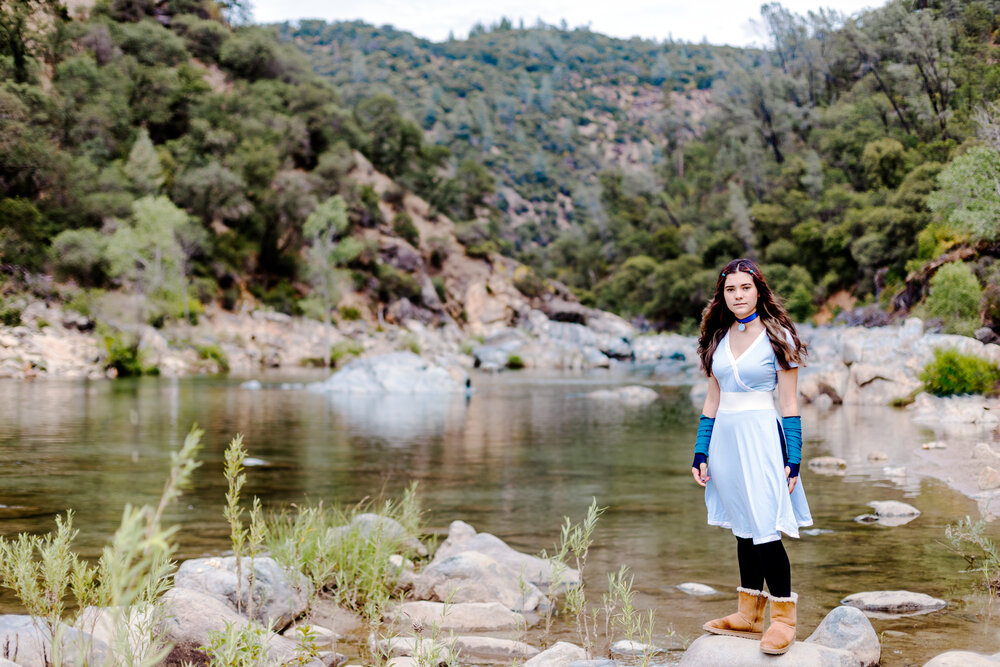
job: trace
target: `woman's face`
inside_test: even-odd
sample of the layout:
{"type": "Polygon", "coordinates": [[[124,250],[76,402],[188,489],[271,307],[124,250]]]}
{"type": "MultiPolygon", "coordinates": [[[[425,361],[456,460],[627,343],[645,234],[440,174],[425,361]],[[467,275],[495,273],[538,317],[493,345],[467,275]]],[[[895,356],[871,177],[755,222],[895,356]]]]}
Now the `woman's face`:
{"type": "Polygon", "coordinates": [[[746,272],[735,272],[727,275],[724,286],[724,294],[727,307],[732,311],[737,318],[743,319],[753,313],[756,308],[758,293],[755,283],[751,275],[746,272]]]}

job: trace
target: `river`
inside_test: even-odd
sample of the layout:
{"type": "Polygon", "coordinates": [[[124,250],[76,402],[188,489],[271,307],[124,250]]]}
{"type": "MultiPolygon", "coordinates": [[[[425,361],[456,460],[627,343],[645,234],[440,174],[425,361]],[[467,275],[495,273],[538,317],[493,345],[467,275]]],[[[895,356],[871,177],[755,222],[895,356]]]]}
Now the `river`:
{"type": "MultiPolygon", "coordinates": [[[[607,509],[598,524],[586,574],[591,599],[598,603],[608,573],[627,563],[635,577],[637,607],[656,610],[655,638],[665,644],[694,640],[704,620],[731,612],[738,578],[733,537],[726,530],[706,526],[702,490],[693,483],[689,467],[697,417],[686,388],[658,385],[641,375],[603,370],[582,374],[509,373],[473,376],[474,395],[452,399],[336,399],[302,390],[300,383],[321,379],[325,374],[309,371],[260,376],[261,391],[242,389],[238,377],[93,381],[0,381],[0,534],[50,530],[55,514],[74,508],[78,551],[94,557],[118,523],[125,503],[150,503],[159,496],[172,449],[177,448],[193,422],[206,429],[201,466],[193,485],[167,518],[182,525],[179,540],[181,558],[218,553],[227,548],[228,534],[222,516],[223,497],[222,456],[230,437],[241,431],[251,455],[266,464],[248,468],[247,494],[256,494],[270,509],[292,502],[354,503],[370,497],[395,497],[416,479],[429,530],[444,536],[450,520],[461,519],[531,554],[555,547],[564,515],[580,521],[593,497],[607,509]],[[588,391],[633,382],[648,383],[662,393],[660,400],[644,408],[600,403],[586,397],[588,391]],[[725,594],[707,598],[690,597],[674,588],[682,582],[705,582],[725,594]]],[[[914,478],[866,461],[873,448],[888,452],[891,466],[905,465],[934,433],[914,426],[903,411],[880,407],[837,407],[824,413],[803,406],[806,458],[829,454],[849,460],[846,476],[821,476],[804,469],[803,479],[817,528],[826,532],[786,541],[793,568],[793,589],[800,593],[799,637],[803,639],[841,598],[858,591],[907,589],[946,599],[948,606],[938,613],[872,622],[881,635],[883,665],[916,665],[943,651],[962,648],[990,653],[1000,650],[1000,625],[991,617],[999,608],[974,588],[975,577],[963,571],[965,562],[945,546],[944,528],[967,514],[978,516],[977,504],[935,480],[914,478]],[[923,513],[907,525],[893,528],[855,522],[871,500],[901,500],[917,506],[923,513]]],[[[15,600],[3,594],[0,611],[16,612],[15,600]]],[[[572,641],[572,627],[557,632],[572,641]]]]}

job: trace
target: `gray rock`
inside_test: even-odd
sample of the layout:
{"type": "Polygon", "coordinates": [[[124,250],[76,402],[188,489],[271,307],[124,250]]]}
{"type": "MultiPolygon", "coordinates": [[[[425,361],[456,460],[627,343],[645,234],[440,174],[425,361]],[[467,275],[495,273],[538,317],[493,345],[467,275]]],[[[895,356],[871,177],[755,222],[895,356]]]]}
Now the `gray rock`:
{"type": "Polygon", "coordinates": [[[352,361],[325,381],[306,385],[309,391],[324,393],[349,394],[438,394],[461,393],[465,391],[465,382],[468,377],[463,371],[451,371],[423,359],[412,352],[396,352],[352,361]]]}
{"type": "Polygon", "coordinates": [[[147,605],[142,607],[136,606],[119,612],[121,608],[87,607],[80,614],[74,625],[76,629],[89,634],[110,647],[119,646],[122,639],[126,640],[132,656],[140,660],[148,654],[159,650],[160,646],[152,646],[151,636],[163,622],[162,611],[155,607],[147,605]]]}
{"type": "Polygon", "coordinates": [[[770,667],[776,665],[787,665],[791,667],[857,667],[858,661],[854,654],[846,650],[830,648],[819,644],[796,641],[786,654],[777,657],[761,653],[759,641],[719,635],[704,635],[691,644],[679,662],[680,667],[729,667],[736,665],[743,667],[770,667]]]}
{"type": "MultiPolygon", "coordinates": [[[[254,618],[265,624],[272,622],[275,630],[281,630],[306,610],[313,587],[302,573],[289,573],[270,557],[257,557],[253,562],[254,580],[253,584],[254,618]]],[[[250,598],[249,576],[251,563],[250,557],[242,557],[242,578],[239,603],[237,597],[236,559],[232,557],[194,559],[183,562],[176,572],[174,580],[176,587],[194,589],[208,594],[225,603],[233,610],[248,614],[250,598]]]]}
{"type": "Polygon", "coordinates": [[[592,660],[579,660],[569,663],[567,667],[617,667],[617,663],[615,661],[607,659],[596,659],[592,660]]]}
{"type": "Polygon", "coordinates": [[[981,654],[969,651],[960,650],[944,652],[936,656],[926,663],[923,667],[994,667],[1000,663],[1000,653],[991,655],[981,654]]]}
{"type": "MultiPolygon", "coordinates": [[[[234,612],[228,604],[209,594],[190,588],[175,588],[165,593],[162,599],[164,604],[164,638],[174,646],[166,660],[166,664],[180,664],[189,661],[199,664],[204,663],[206,657],[201,647],[210,644],[210,632],[225,632],[227,625],[243,628],[250,623],[248,619],[234,612]]],[[[291,660],[295,656],[296,642],[271,633],[266,642],[269,658],[283,663],[291,660]]]]}
{"type": "Polygon", "coordinates": [[[871,667],[879,664],[881,649],[878,637],[871,623],[861,610],[850,606],[839,606],[830,612],[805,642],[819,644],[830,648],[847,650],[854,654],[860,662],[861,667],[871,667]]]}
{"type": "Polygon", "coordinates": [[[924,614],[941,609],[946,606],[946,602],[925,594],[901,590],[894,591],[870,591],[853,594],[843,599],[842,604],[857,607],[868,615],[876,618],[883,617],[924,614]]]}
{"type": "MultiPolygon", "coordinates": [[[[13,662],[22,667],[46,667],[53,664],[53,646],[51,633],[46,623],[41,619],[25,615],[2,615],[0,619],[0,657],[13,662]]],[[[61,623],[61,648],[63,664],[69,666],[93,664],[102,664],[110,658],[110,651],[105,643],[84,632],[80,631],[61,623]]]]}
{"type": "Polygon", "coordinates": [[[498,602],[510,610],[524,613],[547,607],[548,601],[538,588],[524,577],[523,583],[521,572],[513,570],[485,554],[473,551],[465,551],[441,560],[436,560],[414,579],[413,596],[421,600],[449,601],[453,603],[468,602],[498,602]]]}
{"type": "Polygon", "coordinates": [[[873,508],[876,515],[880,517],[900,517],[919,516],[921,511],[909,504],[898,501],[872,501],[866,504],[873,508]]]}
{"type": "MultiPolygon", "coordinates": [[[[485,554],[514,572],[521,577],[543,591],[548,591],[553,581],[553,569],[548,561],[531,555],[516,551],[499,538],[489,533],[477,533],[471,525],[461,521],[454,521],[450,524],[448,537],[437,550],[432,565],[466,551],[470,551],[485,554]]],[[[579,573],[571,567],[561,574],[560,591],[580,583],[579,573]]]]}
{"type": "Polygon", "coordinates": [[[651,656],[663,652],[663,649],[650,644],[648,644],[626,639],[616,641],[612,643],[609,649],[612,655],[631,657],[640,656],[651,656]]]}
{"type": "Polygon", "coordinates": [[[554,645],[524,663],[524,667],[567,667],[575,662],[577,663],[586,659],[586,651],[582,648],[573,644],[559,641],[554,645]]]}
{"type": "Polygon", "coordinates": [[[391,518],[372,513],[363,513],[354,517],[349,525],[333,528],[330,532],[330,538],[337,542],[342,536],[355,532],[360,537],[367,539],[373,535],[379,540],[391,540],[408,553],[426,556],[428,552],[425,546],[416,538],[408,533],[400,523],[391,518]]]}
{"type": "Polygon", "coordinates": [[[977,479],[977,483],[980,490],[991,490],[1000,487],[1000,472],[990,466],[985,466],[980,472],[977,479]]]}
{"type": "Polygon", "coordinates": [[[463,663],[482,664],[494,664],[509,665],[523,662],[539,655],[540,651],[536,648],[522,642],[514,640],[480,636],[456,636],[453,641],[453,647],[463,663]]]}
{"type": "Polygon", "coordinates": [[[386,620],[403,629],[411,629],[423,634],[428,633],[434,628],[441,632],[453,632],[458,633],[512,631],[526,627],[525,617],[521,614],[510,610],[500,603],[456,603],[448,604],[430,601],[414,601],[402,603],[387,609],[386,620]]]}

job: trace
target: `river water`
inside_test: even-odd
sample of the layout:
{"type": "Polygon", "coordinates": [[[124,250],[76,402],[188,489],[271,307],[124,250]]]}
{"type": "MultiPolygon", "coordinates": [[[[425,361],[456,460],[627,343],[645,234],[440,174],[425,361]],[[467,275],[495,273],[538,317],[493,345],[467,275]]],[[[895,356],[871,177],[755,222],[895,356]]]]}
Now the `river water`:
{"type": "MultiPolygon", "coordinates": [[[[0,383],[0,534],[50,530],[55,514],[74,508],[78,551],[93,557],[116,527],[125,503],[153,502],[159,496],[172,449],[177,449],[193,422],[204,428],[203,466],[169,520],[182,524],[179,540],[182,558],[214,554],[227,548],[228,534],[222,516],[223,497],[222,456],[230,437],[241,431],[251,455],[267,464],[248,469],[247,493],[259,496],[268,508],[291,502],[355,503],[369,496],[395,497],[416,479],[430,530],[444,535],[451,520],[461,519],[531,554],[555,548],[564,516],[580,521],[593,498],[607,510],[598,523],[585,575],[591,599],[598,603],[608,574],[626,563],[634,574],[638,608],[655,610],[655,639],[664,645],[693,641],[705,620],[731,612],[738,579],[733,536],[726,530],[706,526],[702,490],[693,483],[689,469],[697,416],[685,387],[662,386],[639,374],[608,371],[579,374],[510,373],[472,376],[476,391],[470,398],[436,399],[333,398],[304,391],[298,383],[322,379],[321,373],[261,376],[261,391],[242,389],[238,378],[149,379],[88,382],[54,380],[0,383]],[[643,408],[600,403],[586,397],[589,391],[639,381],[659,390],[661,400],[643,408]],[[675,589],[682,582],[705,582],[723,594],[697,599],[675,589]]],[[[975,590],[975,577],[964,571],[965,562],[945,546],[944,528],[967,514],[978,516],[977,505],[936,480],[915,478],[905,469],[934,433],[911,424],[905,412],[883,407],[839,407],[823,413],[803,407],[806,458],[830,454],[849,461],[848,476],[823,476],[804,471],[803,480],[819,534],[785,540],[793,566],[793,589],[800,593],[799,637],[803,639],[841,598],[859,591],[907,589],[946,599],[948,607],[940,613],[872,621],[882,640],[884,665],[917,665],[948,649],[1000,652],[1000,607],[975,590]],[[856,522],[871,500],[901,500],[917,506],[923,513],[907,525],[893,528],[856,522]],[[889,464],[867,464],[867,454],[875,448],[889,453],[889,464]]],[[[0,596],[0,612],[17,610],[11,596],[0,596]]],[[[556,634],[573,641],[573,628],[561,627],[556,634]]],[[[966,436],[985,440],[995,435],[978,433],[966,436]]]]}

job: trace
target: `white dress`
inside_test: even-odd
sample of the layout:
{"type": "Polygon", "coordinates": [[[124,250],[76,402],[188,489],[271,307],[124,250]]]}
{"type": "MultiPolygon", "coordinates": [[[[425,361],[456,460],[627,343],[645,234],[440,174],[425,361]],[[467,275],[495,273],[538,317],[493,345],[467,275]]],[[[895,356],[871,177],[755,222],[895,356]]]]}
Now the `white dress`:
{"type": "Polygon", "coordinates": [[[813,525],[801,478],[791,494],[787,491],[779,414],[775,409],[772,395],[777,383],[778,363],[765,330],[761,333],[737,359],[732,352],[728,331],[713,357],[712,372],[721,389],[720,404],[710,442],[708,458],[709,479],[705,494],[709,524],[729,528],[737,537],[753,539],[754,545],[781,539],[780,531],[798,539],[798,527],[813,525]]]}

